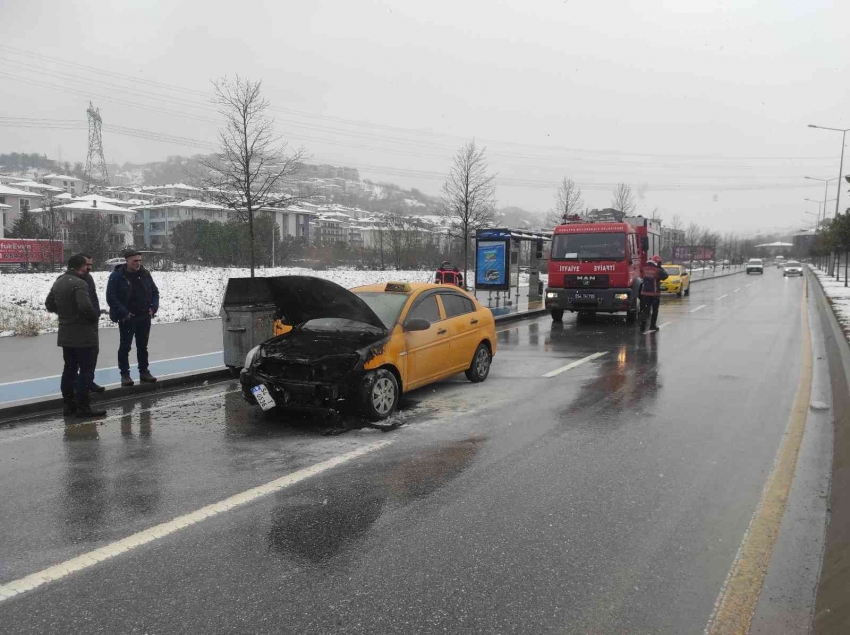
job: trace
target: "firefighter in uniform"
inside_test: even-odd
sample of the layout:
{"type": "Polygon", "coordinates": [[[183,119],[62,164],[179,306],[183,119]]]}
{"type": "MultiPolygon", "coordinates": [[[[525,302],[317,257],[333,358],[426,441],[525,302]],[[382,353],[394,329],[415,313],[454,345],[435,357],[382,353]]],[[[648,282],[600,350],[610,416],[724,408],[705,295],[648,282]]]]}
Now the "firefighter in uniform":
{"type": "Polygon", "coordinates": [[[667,273],[661,266],[662,261],[659,255],[654,255],[648,261],[643,270],[643,284],[640,294],[641,309],[640,314],[640,331],[646,332],[647,318],[651,315],[649,332],[658,331],[657,323],[660,305],[660,282],[668,277],[667,273]]]}

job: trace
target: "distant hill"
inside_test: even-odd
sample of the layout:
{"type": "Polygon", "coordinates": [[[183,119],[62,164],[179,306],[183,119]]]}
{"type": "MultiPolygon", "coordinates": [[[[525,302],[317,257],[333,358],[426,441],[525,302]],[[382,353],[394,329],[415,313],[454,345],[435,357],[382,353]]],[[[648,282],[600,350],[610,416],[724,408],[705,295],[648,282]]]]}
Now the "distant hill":
{"type": "MultiPolygon", "coordinates": [[[[438,214],[441,207],[440,198],[426,194],[415,188],[405,189],[395,184],[361,179],[358,170],[354,168],[324,164],[305,164],[298,178],[304,182],[304,191],[311,189],[314,179],[342,179],[347,183],[343,190],[321,191],[320,201],[361,208],[384,213],[395,212],[405,214],[428,215],[438,214]]],[[[164,160],[142,164],[126,163],[122,165],[107,164],[112,185],[125,185],[137,187],[185,182],[190,184],[201,171],[200,161],[204,155],[195,155],[188,157],[173,155],[164,160]]],[[[0,169],[15,170],[34,169],[67,173],[82,177],[83,164],[58,163],[45,155],[17,153],[0,154],[0,169]]],[[[496,225],[515,228],[540,229],[545,222],[545,215],[531,212],[515,206],[496,209],[496,225]]]]}

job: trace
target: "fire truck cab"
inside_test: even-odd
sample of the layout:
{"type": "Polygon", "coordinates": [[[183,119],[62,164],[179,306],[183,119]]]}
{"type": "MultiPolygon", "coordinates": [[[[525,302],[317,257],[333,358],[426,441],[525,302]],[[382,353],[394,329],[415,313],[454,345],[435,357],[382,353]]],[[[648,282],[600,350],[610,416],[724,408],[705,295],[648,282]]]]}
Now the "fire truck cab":
{"type": "Polygon", "coordinates": [[[554,228],[549,268],[548,285],[545,296],[545,307],[550,310],[553,320],[560,321],[565,310],[582,314],[605,312],[610,313],[625,312],[628,322],[635,322],[638,313],[642,270],[649,256],[660,251],[660,222],[638,216],[625,218],[622,222],[603,221],[589,222],[577,217],[554,228]]]}

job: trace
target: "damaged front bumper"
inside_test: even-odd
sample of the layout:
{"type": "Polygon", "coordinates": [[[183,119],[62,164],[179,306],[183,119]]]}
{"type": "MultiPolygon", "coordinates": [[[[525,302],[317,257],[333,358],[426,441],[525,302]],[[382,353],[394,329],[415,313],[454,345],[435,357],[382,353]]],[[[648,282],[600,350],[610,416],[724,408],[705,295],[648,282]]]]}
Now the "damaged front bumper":
{"type": "Polygon", "coordinates": [[[339,381],[331,382],[290,380],[271,376],[257,370],[243,369],[240,375],[241,393],[244,399],[252,405],[258,405],[252,389],[259,385],[264,385],[272,396],[277,407],[290,409],[319,410],[337,409],[345,402],[353,399],[356,393],[356,387],[362,379],[363,373],[353,373],[339,381]]]}

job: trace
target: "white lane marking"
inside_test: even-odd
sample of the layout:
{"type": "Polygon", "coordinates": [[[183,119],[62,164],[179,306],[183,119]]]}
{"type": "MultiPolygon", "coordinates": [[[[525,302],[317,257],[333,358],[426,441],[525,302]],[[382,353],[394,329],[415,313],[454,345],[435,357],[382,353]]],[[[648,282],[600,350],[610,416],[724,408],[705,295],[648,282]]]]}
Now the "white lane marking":
{"type": "Polygon", "coordinates": [[[202,401],[239,392],[241,390],[232,390],[204,396],[160,406],[125,413],[118,415],[113,415],[100,418],[93,418],[67,424],[65,426],[53,428],[6,438],[0,438],[0,445],[56,433],[63,432],[68,428],[95,423],[104,423],[111,421],[119,420],[137,415],[183,406],[202,401]]]}
{"type": "Polygon", "coordinates": [[[543,375],[546,378],[551,378],[577,367],[587,362],[591,361],[607,354],[607,351],[603,352],[598,352],[559,368],[543,375]]]}
{"type": "Polygon", "coordinates": [[[660,330],[672,324],[672,322],[665,322],[658,326],[659,331],[660,330]]]}
{"type": "Polygon", "coordinates": [[[201,508],[193,512],[175,518],[64,562],[0,586],[0,602],[73,574],[141,546],[201,522],[206,519],[236,508],[294,485],[299,482],[389,445],[395,440],[387,440],[371,444],[302,469],[201,508]]]}
{"type": "Polygon", "coordinates": [[[691,310],[690,309],[690,313],[694,313],[703,309],[708,305],[701,305],[697,307],[691,310]]]}
{"type": "Polygon", "coordinates": [[[737,288],[732,291],[732,293],[736,293],[742,290],[740,289],[742,288],[737,288]]]}
{"type": "MultiPolygon", "coordinates": [[[[155,364],[182,360],[208,356],[216,354],[222,354],[224,351],[212,351],[212,352],[194,355],[158,360],[150,360],[150,364],[155,364]]],[[[0,387],[25,383],[50,379],[61,378],[61,374],[51,376],[39,377],[22,380],[13,381],[13,382],[0,383],[0,387]]],[[[115,367],[97,368],[96,371],[103,371],[118,370],[118,366],[115,367]]],[[[198,371],[190,371],[194,373],[198,371]]]]}
{"type": "Polygon", "coordinates": [[[745,287],[749,287],[753,285],[755,283],[750,283],[746,285],[745,286],[745,287]]]}
{"type": "Polygon", "coordinates": [[[717,298],[718,300],[728,297],[729,294],[725,294],[717,298]]]}

